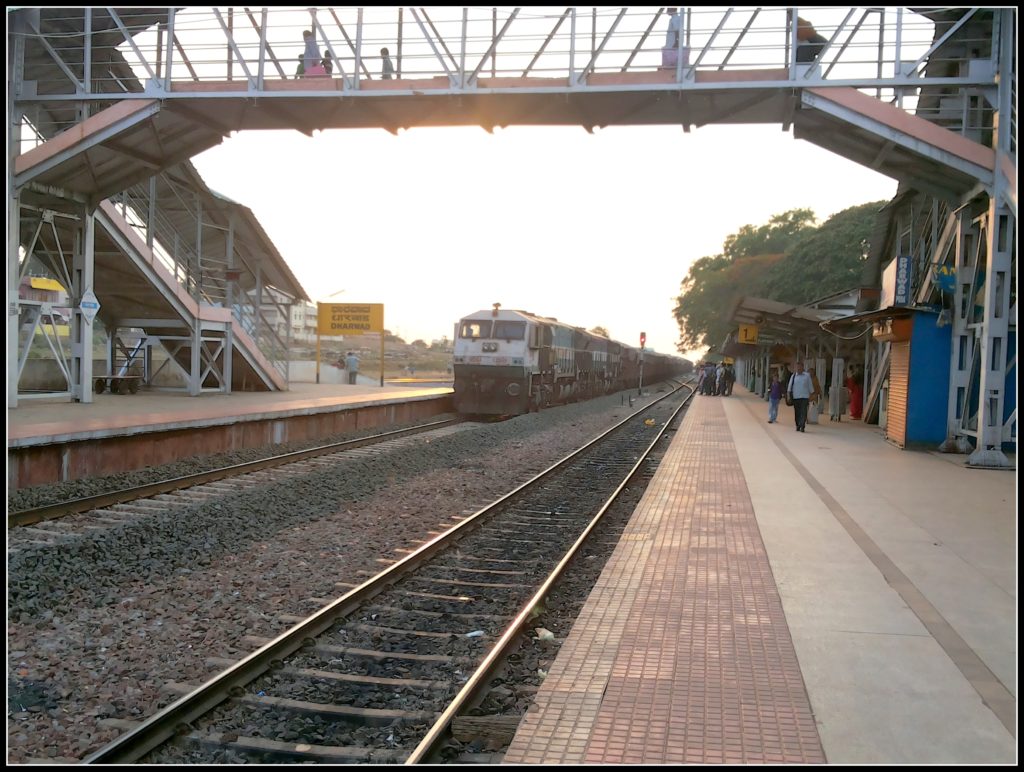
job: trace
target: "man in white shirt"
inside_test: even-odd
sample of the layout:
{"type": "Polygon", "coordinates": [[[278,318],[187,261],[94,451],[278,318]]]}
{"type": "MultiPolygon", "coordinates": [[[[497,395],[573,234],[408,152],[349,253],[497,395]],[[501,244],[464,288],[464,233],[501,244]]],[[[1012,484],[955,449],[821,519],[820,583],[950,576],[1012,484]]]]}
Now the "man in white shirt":
{"type": "Polygon", "coordinates": [[[804,369],[803,362],[799,361],[795,364],[796,370],[790,379],[787,390],[791,396],[794,408],[796,428],[797,432],[805,432],[809,401],[814,388],[811,376],[804,369]]]}

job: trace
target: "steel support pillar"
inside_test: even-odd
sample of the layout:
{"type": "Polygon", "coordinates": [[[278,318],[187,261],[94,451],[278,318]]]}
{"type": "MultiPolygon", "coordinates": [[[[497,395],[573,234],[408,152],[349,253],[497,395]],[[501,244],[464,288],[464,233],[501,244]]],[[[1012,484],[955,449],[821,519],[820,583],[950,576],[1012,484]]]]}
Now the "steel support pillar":
{"type": "Polygon", "coordinates": [[[229,215],[226,239],[226,257],[229,275],[226,285],[226,296],[227,306],[231,313],[231,317],[226,326],[224,333],[223,367],[222,368],[224,393],[232,394],[232,374],[234,338],[233,331],[233,321],[235,317],[235,290],[238,282],[233,278],[235,269],[235,259],[234,238],[236,219],[234,212],[229,215]]]}
{"type": "Polygon", "coordinates": [[[8,271],[7,275],[8,299],[7,348],[8,408],[16,408],[18,404],[18,383],[20,375],[19,329],[20,311],[19,305],[20,263],[20,192],[13,185],[14,158],[20,152],[22,113],[15,108],[15,95],[22,89],[23,73],[25,24],[20,13],[10,11],[8,15],[10,26],[8,61],[9,84],[7,100],[8,112],[7,132],[8,150],[7,176],[8,182],[8,271]]]}
{"type": "Polygon", "coordinates": [[[72,284],[71,365],[71,390],[76,401],[83,403],[93,403],[93,326],[96,321],[90,322],[81,307],[83,296],[94,287],[94,262],[95,218],[90,206],[86,204],[83,208],[83,218],[77,232],[73,260],[72,284]]]}
{"type": "Polygon", "coordinates": [[[1011,273],[1015,235],[1015,220],[1004,200],[1001,181],[997,174],[994,196],[990,199],[986,225],[986,250],[988,254],[984,292],[984,306],[983,321],[978,342],[980,348],[979,365],[980,374],[977,447],[967,460],[971,466],[1008,467],[1009,462],[1002,450],[1003,420],[1005,389],[1011,273]]]}
{"type": "MultiPolygon", "coordinates": [[[[1009,462],[1002,450],[1009,334],[1010,298],[1016,237],[1015,215],[1009,204],[1007,182],[1003,174],[995,173],[986,221],[985,248],[987,254],[983,318],[979,338],[979,376],[977,446],[967,460],[970,466],[1009,467],[1009,462]]],[[[1012,115],[1012,85],[1015,81],[1016,53],[1015,10],[998,11],[996,34],[999,75],[996,110],[994,125],[997,153],[1011,153],[1012,115]]]]}
{"type": "Polygon", "coordinates": [[[967,418],[965,414],[969,409],[969,395],[974,354],[974,335],[969,326],[973,305],[971,294],[977,262],[976,257],[968,261],[968,257],[976,254],[979,247],[979,235],[973,224],[969,211],[965,207],[957,215],[957,230],[954,248],[954,275],[956,279],[952,313],[949,391],[947,409],[947,437],[939,447],[941,452],[970,453],[971,447],[968,437],[962,430],[967,418]]]}
{"type": "Polygon", "coordinates": [[[7,340],[8,408],[16,408],[18,404],[18,384],[20,376],[19,326],[20,322],[19,280],[20,215],[19,192],[11,190],[8,200],[8,277],[7,281],[9,305],[8,309],[7,340]]]}

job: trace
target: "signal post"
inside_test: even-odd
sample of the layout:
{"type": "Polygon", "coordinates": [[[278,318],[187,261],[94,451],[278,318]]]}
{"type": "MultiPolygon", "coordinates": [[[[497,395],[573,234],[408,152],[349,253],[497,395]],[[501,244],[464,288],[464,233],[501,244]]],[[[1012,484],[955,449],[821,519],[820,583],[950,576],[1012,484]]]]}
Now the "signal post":
{"type": "Polygon", "coordinates": [[[640,352],[639,373],[638,396],[642,396],[643,372],[644,356],[646,337],[646,333],[642,331],[640,334],[640,352]]]}

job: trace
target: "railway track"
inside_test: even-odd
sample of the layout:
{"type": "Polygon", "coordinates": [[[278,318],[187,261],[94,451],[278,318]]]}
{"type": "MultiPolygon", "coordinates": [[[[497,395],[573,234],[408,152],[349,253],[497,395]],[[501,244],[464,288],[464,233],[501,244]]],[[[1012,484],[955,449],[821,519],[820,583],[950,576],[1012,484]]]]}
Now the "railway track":
{"type": "MultiPolygon", "coordinates": [[[[343,453],[356,457],[385,452],[402,444],[408,438],[428,431],[438,437],[472,427],[458,418],[436,421],[348,441],[329,444],[143,485],[9,513],[7,518],[8,528],[29,526],[75,514],[94,512],[100,517],[114,520],[151,514],[182,504],[229,494],[244,488],[306,473],[319,465],[334,464],[336,455],[343,453]]],[[[37,533],[41,538],[46,538],[46,533],[37,533]]]]}
{"type": "Polygon", "coordinates": [[[249,640],[260,648],[87,758],[86,763],[224,763],[240,756],[313,762],[414,763],[433,759],[447,740],[454,719],[479,701],[524,627],[617,496],[648,467],[647,460],[693,393],[682,387],[651,404],[510,493],[471,516],[273,640],[249,640]],[[185,743],[167,743],[179,736],[185,743]]]}

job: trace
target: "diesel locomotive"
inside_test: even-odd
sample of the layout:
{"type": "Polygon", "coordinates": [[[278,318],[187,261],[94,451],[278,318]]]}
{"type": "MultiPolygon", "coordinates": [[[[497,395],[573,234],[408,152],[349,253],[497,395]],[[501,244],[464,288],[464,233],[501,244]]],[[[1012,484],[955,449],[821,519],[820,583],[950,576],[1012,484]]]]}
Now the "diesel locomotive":
{"type": "Polygon", "coordinates": [[[496,303],[492,309],[477,311],[461,319],[455,326],[453,355],[455,408],[458,413],[474,415],[516,415],[538,410],[550,404],[588,399],[627,388],[638,388],[641,376],[641,354],[643,383],[651,383],[684,373],[693,366],[685,359],[641,350],[551,318],[520,310],[504,310],[496,303]]]}

